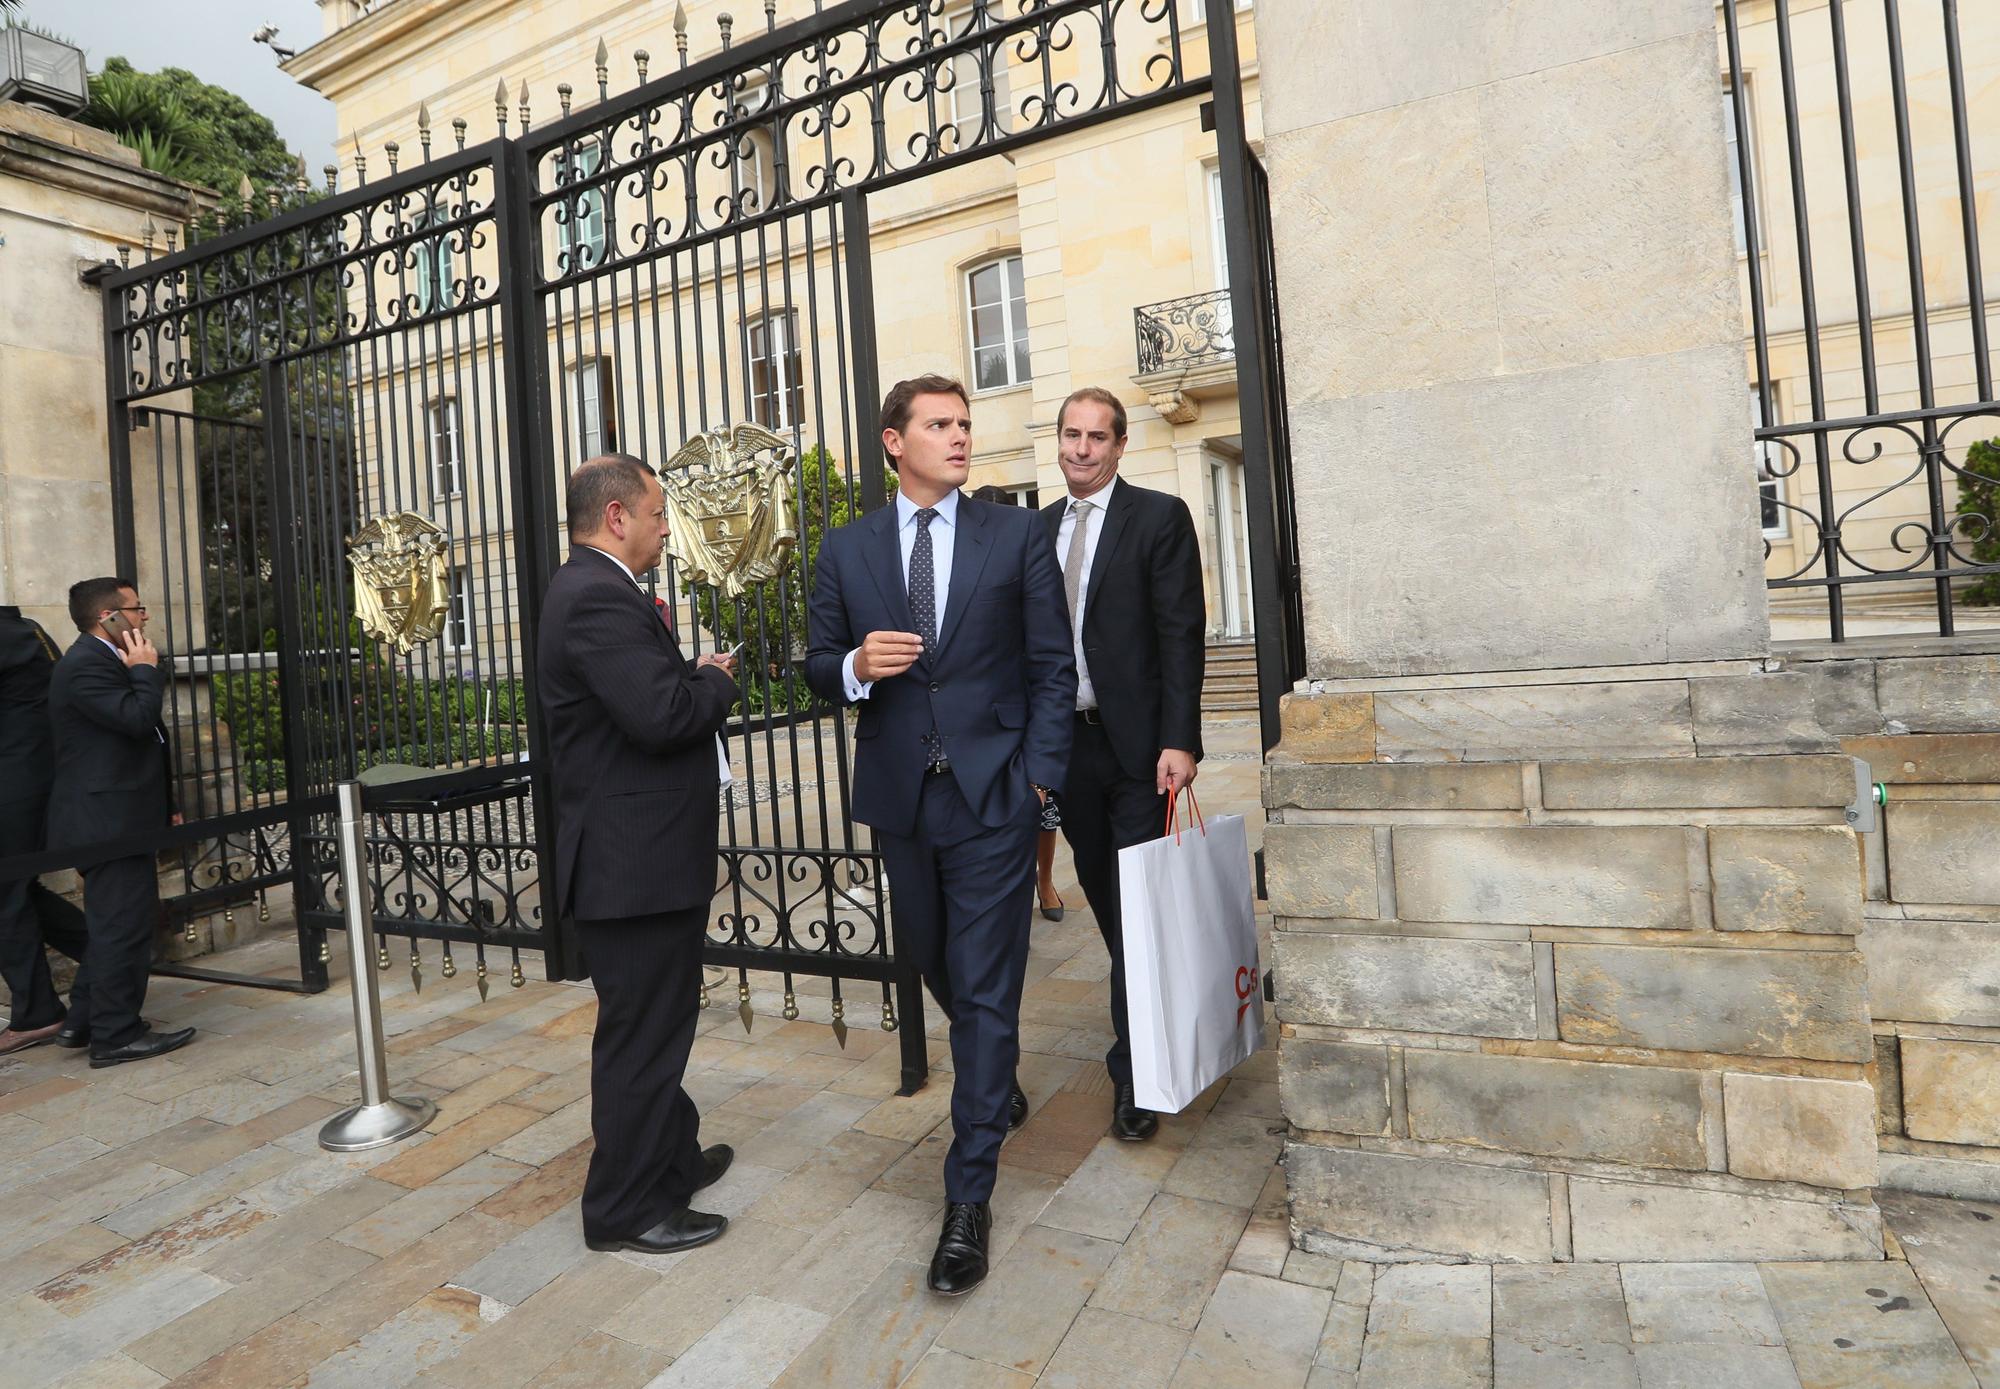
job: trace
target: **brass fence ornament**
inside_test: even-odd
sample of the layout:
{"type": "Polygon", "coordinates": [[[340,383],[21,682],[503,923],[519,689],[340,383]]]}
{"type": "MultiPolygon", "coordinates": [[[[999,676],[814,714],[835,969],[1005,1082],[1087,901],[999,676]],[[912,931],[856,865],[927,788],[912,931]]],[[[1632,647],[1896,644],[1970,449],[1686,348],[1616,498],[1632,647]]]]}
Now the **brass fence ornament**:
{"type": "Polygon", "coordinates": [[[348,542],[349,562],[355,578],[357,615],[366,633],[406,655],[418,644],[442,633],[451,600],[446,558],[449,540],[441,528],[423,516],[406,511],[380,515],[366,523],[348,542]]]}
{"type": "Polygon", "coordinates": [[[776,578],[797,545],[791,477],[798,457],[786,439],[755,424],[739,423],[730,428],[710,430],[687,441],[661,468],[669,528],[666,544],[686,580],[716,586],[729,600],[742,596],[746,586],[776,578]]]}

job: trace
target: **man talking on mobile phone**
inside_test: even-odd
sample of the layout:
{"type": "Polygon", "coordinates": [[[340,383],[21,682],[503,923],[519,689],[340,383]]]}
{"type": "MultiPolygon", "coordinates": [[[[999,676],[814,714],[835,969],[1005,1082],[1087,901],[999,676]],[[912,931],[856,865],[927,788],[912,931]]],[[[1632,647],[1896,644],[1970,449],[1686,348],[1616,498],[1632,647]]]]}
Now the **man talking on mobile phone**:
{"type": "MultiPolygon", "coordinates": [[[[54,754],[54,780],[48,808],[48,842],[52,848],[79,848],[167,827],[179,820],[173,808],[166,733],[161,721],[164,690],[158,652],[145,633],[149,613],[129,579],[105,576],[76,583],[69,591],[69,612],[80,634],[55,668],[48,695],[54,754]]],[[[69,1048],[90,1047],[90,1067],[102,1068],[167,1054],[190,1042],[194,1028],[156,1033],[141,1016],[161,907],[153,854],[142,853],[82,866],[87,944],[56,1043],[69,1048]]]]}

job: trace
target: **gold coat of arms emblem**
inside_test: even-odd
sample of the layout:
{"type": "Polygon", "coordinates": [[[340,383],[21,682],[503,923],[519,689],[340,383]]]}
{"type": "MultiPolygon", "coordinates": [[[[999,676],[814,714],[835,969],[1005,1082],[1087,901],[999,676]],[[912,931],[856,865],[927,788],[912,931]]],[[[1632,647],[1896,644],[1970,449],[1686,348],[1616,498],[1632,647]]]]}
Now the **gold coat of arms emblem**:
{"type": "Polygon", "coordinates": [[[687,441],[660,470],[669,527],[666,545],[687,581],[715,586],[730,600],[741,596],[748,585],[776,578],[797,545],[791,477],[798,457],[786,439],[758,425],[741,422],[731,427],[710,430],[687,441]]]}
{"type": "Polygon", "coordinates": [[[348,558],[355,582],[357,616],[367,634],[407,655],[416,644],[440,634],[451,602],[446,559],[449,540],[441,528],[427,518],[413,512],[396,512],[372,518],[348,542],[348,558]]]}

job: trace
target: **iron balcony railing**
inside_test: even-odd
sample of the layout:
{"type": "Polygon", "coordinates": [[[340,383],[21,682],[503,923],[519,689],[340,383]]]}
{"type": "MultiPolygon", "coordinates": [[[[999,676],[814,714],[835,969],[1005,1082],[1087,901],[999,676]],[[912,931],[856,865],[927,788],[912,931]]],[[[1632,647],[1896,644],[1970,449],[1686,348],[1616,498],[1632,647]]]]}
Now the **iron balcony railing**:
{"type": "Polygon", "coordinates": [[[1230,294],[1226,288],[1135,308],[1138,371],[1141,376],[1165,370],[1233,360],[1236,355],[1230,294]]]}

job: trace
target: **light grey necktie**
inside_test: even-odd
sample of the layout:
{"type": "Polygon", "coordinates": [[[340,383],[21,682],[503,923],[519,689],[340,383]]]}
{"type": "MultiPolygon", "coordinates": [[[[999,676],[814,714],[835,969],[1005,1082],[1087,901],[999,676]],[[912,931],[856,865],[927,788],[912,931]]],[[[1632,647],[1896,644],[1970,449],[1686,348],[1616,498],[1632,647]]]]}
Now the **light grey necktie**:
{"type": "Polygon", "coordinates": [[[1080,620],[1083,595],[1082,586],[1087,552],[1086,547],[1091,514],[1095,504],[1084,499],[1073,502],[1072,511],[1075,519],[1069,545],[1064,560],[1064,585],[1073,626],[1080,620]]]}

